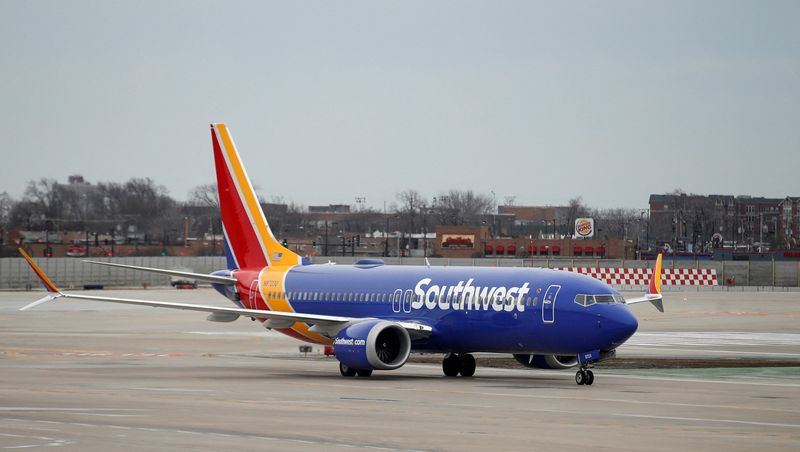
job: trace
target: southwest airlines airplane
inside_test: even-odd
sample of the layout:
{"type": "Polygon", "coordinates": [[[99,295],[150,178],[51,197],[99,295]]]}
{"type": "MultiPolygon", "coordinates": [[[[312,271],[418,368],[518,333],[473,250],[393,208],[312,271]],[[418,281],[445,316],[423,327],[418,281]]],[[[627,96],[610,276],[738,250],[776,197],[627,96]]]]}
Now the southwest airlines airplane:
{"type": "Polygon", "coordinates": [[[209,312],[208,321],[231,322],[242,316],[260,320],[265,327],[311,343],[332,345],[342,376],[370,376],[374,370],[396,370],[405,364],[411,352],[444,353],[442,366],[445,376],[473,376],[476,366],[473,352],[511,353],[524,367],[562,369],[578,366],[575,380],[578,385],[591,385],[595,377],[590,369],[595,362],[615,356],[615,349],[633,335],[639,324],[627,305],[648,301],[663,311],[660,289],[661,255],[657,260],[646,296],[626,300],[609,285],[590,277],[570,272],[533,268],[512,268],[389,266],[379,260],[365,259],[351,265],[311,264],[282,245],[272,233],[226,125],[213,123],[211,131],[221,213],[226,242],[227,269],[209,275],[100,262],[91,263],[192,278],[208,282],[235,306],[223,307],[63,293],[21,248],[21,252],[48,291],[47,297],[23,307],[22,311],[58,298],[90,300],[209,312]]]}

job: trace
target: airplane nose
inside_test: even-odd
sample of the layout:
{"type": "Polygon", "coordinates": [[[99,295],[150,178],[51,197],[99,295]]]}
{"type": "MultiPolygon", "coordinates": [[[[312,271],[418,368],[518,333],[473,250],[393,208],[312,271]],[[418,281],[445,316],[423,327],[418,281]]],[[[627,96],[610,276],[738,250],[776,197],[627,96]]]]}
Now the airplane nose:
{"type": "Polygon", "coordinates": [[[609,330],[613,345],[618,346],[622,344],[634,334],[638,328],[638,321],[631,311],[626,306],[618,306],[614,311],[609,313],[605,320],[603,328],[609,330]]]}

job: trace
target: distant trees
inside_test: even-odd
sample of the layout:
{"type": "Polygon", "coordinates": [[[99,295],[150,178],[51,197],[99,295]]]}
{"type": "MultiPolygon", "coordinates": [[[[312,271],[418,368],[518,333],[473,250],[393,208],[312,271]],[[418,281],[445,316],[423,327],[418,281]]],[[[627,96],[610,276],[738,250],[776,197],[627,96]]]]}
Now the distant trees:
{"type": "Polygon", "coordinates": [[[20,201],[13,204],[9,211],[9,223],[28,229],[71,230],[89,230],[101,233],[118,232],[124,235],[131,231],[143,234],[157,232],[163,220],[176,215],[176,202],[169,196],[165,187],[158,185],[150,178],[134,178],[124,183],[100,183],[93,185],[83,182],[59,183],[52,179],[43,178],[37,181],[30,181],[20,201]]]}
{"type": "Polygon", "coordinates": [[[434,200],[433,210],[435,214],[439,224],[457,226],[464,225],[479,224],[481,216],[491,214],[494,208],[494,202],[491,196],[484,194],[476,193],[471,190],[449,190],[448,192],[439,194],[434,200]]]}
{"type": "MultiPolygon", "coordinates": [[[[133,178],[123,183],[113,182],[87,183],[79,176],[71,176],[68,183],[60,183],[53,179],[44,178],[29,182],[22,197],[17,202],[4,192],[0,194],[0,228],[9,229],[15,226],[30,230],[69,230],[114,235],[118,238],[162,240],[166,237],[174,240],[183,234],[184,221],[188,224],[190,237],[199,237],[205,234],[219,235],[222,231],[219,210],[219,197],[215,183],[202,184],[190,189],[187,202],[179,202],[170,197],[165,187],[148,178],[133,178]]],[[[398,193],[387,213],[364,207],[329,221],[331,230],[343,235],[388,230],[408,234],[434,231],[435,225],[464,226],[488,225],[487,216],[496,214],[494,196],[469,190],[455,189],[440,192],[430,199],[415,189],[409,189],[398,193]]],[[[564,225],[564,232],[569,234],[576,218],[590,216],[595,218],[597,237],[637,239],[646,226],[645,218],[638,209],[591,209],[584,204],[581,197],[574,197],[557,215],[558,226],[564,225]]],[[[275,234],[281,238],[295,238],[299,236],[320,239],[328,219],[306,213],[306,208],[300,204],[288,203],[281,198],[272,198],[273,202],[262,204],[275,234]]],[[[698,224],[694,229],[702,229],[706,221],[701,210],[699,216],[688,220],[698,224]]]]}

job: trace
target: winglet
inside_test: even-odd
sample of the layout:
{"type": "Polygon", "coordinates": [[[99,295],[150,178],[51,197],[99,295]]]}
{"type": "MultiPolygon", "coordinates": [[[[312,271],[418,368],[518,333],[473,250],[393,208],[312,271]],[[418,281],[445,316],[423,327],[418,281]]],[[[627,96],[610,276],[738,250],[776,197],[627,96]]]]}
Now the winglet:
{"type": "Polygon", "coordinates": [[[659,253],[657,257],[656,263],[652,274],[649,283],[649,294],[653,295],[661,293],[661,285],[662,263],[662,259],[663,253],[659,253]]]}
{"type": "Polygon", "coordinates": [[[27,310],[43,303],[62,296],[60,290],[23,249],[19,247],[19,251],[23,257],[28,263],[37,276],[41,281],[49,293],[46,297],[20,308],[21,311],[27,310]]]}
{"type": "Polygon", "coordinates": [[[664,253],[659,253],[656,262],[649,284],[649,289],[648,296],[650,303],[654,305],[660,312],[664,312],[663,304],[661,294],[662,257],[664,253]]]}
{"type": "Polygon", "coordinates": [[[662,254],[660,253],[657,258],[655,266],[649,282],[648,292],[644,296],[625,300],[625,304],[634,304],[644,302],[649,302],[661,312],[664,312],[661,291],[662,259],[662,254]]]}

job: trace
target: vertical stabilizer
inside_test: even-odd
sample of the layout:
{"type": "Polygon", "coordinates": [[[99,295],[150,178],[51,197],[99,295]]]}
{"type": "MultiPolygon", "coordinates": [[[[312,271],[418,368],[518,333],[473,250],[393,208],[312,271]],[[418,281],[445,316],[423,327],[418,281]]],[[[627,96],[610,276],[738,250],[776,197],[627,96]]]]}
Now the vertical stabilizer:
{"type": "Polygon", "coordinates": [[[224,230],[229,268],[232,262],[236,268],[247,268],[258,269],[268,266],[289,266],[301,264],[301,257],[283,246],[274,236],[265,217],[229,132],[224,123],[211,124],[211,131],[222,221],[224,230]]]}

